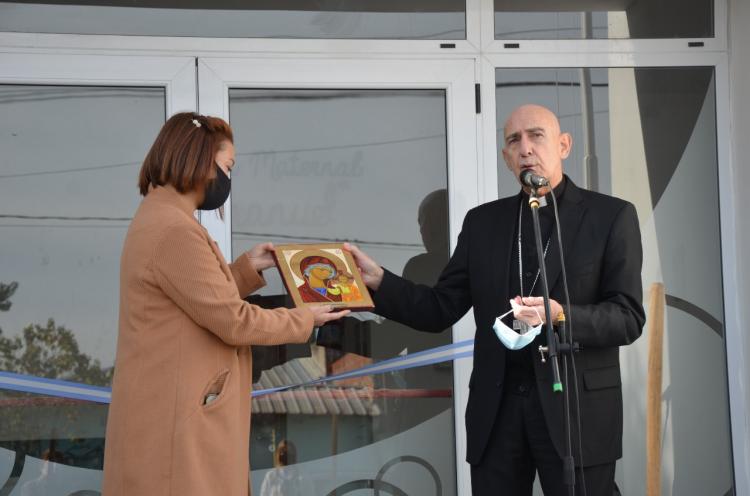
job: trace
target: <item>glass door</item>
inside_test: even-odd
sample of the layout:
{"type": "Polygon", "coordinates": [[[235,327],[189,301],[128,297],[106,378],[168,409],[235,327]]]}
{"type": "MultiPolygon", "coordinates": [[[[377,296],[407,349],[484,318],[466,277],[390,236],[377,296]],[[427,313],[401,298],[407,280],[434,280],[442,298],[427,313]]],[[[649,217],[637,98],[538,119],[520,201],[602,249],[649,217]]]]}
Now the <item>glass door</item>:
{"type": "MultiPolygon", "coordinates": [[[[493,79],[491,100],[496,110],[494,129],[500,147],[503,124],[509,113],[520,104],[535,103],[551,108],[559,117],[562,129],[573,136],[573,150],[563,166],[570,179],[585,188],[626,199],[637,207],[644,254],[642,274],[645,307],[649,312],[649,302],[656,283],[663,284],[665,296],[664,340],[662,360],[661,413],[646,407],[646,385],[653,372],[649,367],[649,320],[639,340],[620,349],[624,410],[623,458],[618,461],[616,481],[624,494],[646,494],[646,423],[657,422],[661,427],[661,489],[664,494],[734,494],[728,384],[727,343],[730,333],[724,312],[726,291],[722,273],[721,190],[720,109],[717,103],[717,71],[712,60],[671,58],[669,66],[662,60],[644,60],[640,66],[618,66],[616,61],[589,56],[585,67],[576,66],[579,60],[572,56],[565,59],[527,59],[527,65],[498,57],[486,74],[493,79]]],[[[498,165],[497,190],[500,197],[516,193],[518,185],[503,165],[498,165]]],[[[487,121],[485,157],[490,157],[491,124],[487,121]]]]}
{"type": "MultiPolygon", "coordinates": [[[[387,269],[419,283],[433,284],[446,263],[465,212],[479,201],[476,155],[473,60],[442,61],[201,59],[199,64],[200,112],[227,117],[234,129],[238,162],[232,173],[232,196],[223,221],[211,213],[202,219],[229,259],[258,243],[355,242],[387,269]]],[[[455,439],[463,441],[463,405],[471,360],[427,359],[436,347],[448,347],[474,335],[469,321],[435,334],[423,333],[365,312],[320,329],[316,340],[304,345],[254,348],[254,397],[251,442],[252,481],[254,494],[264,495],[281,484],[288,495],[298,488],[309,488],[299,494],[346,494],[373,487],[389,492],[395,487],[407,494],[457,494],[457,462],[465,458],[455,439]],[[309,382],[385,362],[395,360],[378,373],[313,385],[309,382]],[[264,389],[292,385],[290,390],[262,394],[264,389]],[[401,370],[414,357],[425,358],[401,370]]],[[[265,273],[268,285],[250,300],[272,308],[290,303],[275,269],[265,273]]]]}
{"type": "Polygon", "coordinates": [[[0,54],[0,116],[0,147],[3,151],[0,166],[0,360],[0,494],[99,494],[104,448],[104,437],[117,334],[120,253],[127,228],[140,200],[136,186],[140,164],[167,115],[176,111],[195,108],[195,66],[192,57],[120,57],[20,54],[0,54]]]}

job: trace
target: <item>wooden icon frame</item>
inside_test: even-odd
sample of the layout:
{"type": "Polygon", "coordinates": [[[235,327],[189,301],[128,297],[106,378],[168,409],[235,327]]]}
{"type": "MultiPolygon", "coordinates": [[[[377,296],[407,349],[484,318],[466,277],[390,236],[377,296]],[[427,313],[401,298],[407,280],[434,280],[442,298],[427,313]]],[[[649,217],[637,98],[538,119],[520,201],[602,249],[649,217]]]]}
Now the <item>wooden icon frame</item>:
{"type": "Polygon", "coordinates": [[[274,250],[275,260],[285,286],[296,307],[323,305],[330,305],[337,309],[348,309],[356,311],[371,310],[375,307],[373,301],[350,252],[346,251],[341,243],[328,243],[324,244],[293,244],[275,245],[274,250]]]}

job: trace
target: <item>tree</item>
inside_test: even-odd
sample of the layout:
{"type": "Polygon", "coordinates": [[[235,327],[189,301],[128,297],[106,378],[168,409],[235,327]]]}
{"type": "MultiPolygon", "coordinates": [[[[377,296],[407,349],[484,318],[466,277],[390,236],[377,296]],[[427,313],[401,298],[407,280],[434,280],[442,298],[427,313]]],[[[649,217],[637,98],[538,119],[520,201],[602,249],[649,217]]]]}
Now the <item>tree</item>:
{"type": "MultiPolygon", "coordinates": [[[[94,360],[80,351],[74,332],[62,326],[57,326],[53,318],[49,318],[46,325],[32,324],[25,327],[20,336],[6,337],[0,328],[0,370],[25,374],[48,378],[54,378],[80,382],[92,385],[107,386],[111,383],[113,368],[103,369],[99,360],[94,360]]],[[[0,310],[7,311],[11,305],[9,299],[19,287],[17,281],[6,285],[0,282],[0,310]]]]}
{"type": "MultiPolygon", "coordinates": [[[[102,426],[106,418],[106,406],[84,402],[49,406],[26,403],[26,399],[35,399],[37,395],[0,389],[0,415],[4,437],[0,441],[0,447],[16,452],[16,466],[22,467],[25,455],[42,458],[58,445],[62,451],[58,452],[62,462],[91,469],[101,469],[103,454],[103,430],[100,437],[80,438],[73,434],[81,429],[76,425],[83,419],[91,423],[91,414],[98,415],[102,426]],[[40,438],[39,431],[45,430],[51,420],[54,426],[49,439],[40,438]],[[44,427],[39,427],[39,422],[47,422],[44,427]],[[80,416],[85,410],[86,416],[80,416]]],[[[6,337],[0,328],[0,371],[14,372],[47,378],[63,379],[92,385],[109,386],[114,369],[102,369],[99,360],[94,360],[80,351],[74,332],[55,323],[54,319],[48,318],[46,325],[32,324],[27,326],[16,336],[6,337]]],[[[8,311],[12,305],[10,299],[19,287],[17,281],[9,284],[0,283],[0,311],[8,311]]]]}
{"type": "Polygon", "coordinates": [[[14,281],[9,284],[0,283],[0,311],[8,311],[13,303],[9,302],[10,298],[15,292],[18,287],[18,283],[14,281]]]}
{"type": "Polygon", "coordinates": [[[9,371],[47,378],[54,378],[86,383],[92,385],[108,386],[111,380],[113,369],[103,370],[99,360],[93,360],[87,355],[80,352],[74,333],[63,326],[56,326],[54,319],[49,318],[46,325],[31,324],[23,329],[22,335],[9,338],[3,336],[0,329],[0,370],[9,371]]]}

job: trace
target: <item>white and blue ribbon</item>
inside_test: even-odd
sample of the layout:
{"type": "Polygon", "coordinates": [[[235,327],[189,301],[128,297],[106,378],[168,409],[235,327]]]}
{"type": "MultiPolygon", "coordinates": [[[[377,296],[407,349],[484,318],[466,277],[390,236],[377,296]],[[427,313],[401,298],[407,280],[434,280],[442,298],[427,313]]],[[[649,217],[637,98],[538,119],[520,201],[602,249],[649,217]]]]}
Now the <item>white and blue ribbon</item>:
{"type": "Polygon", "coordinates": [[[0,388],[3,389],[58,397],[90,401],[100,403],[110,403],[111,399],[111,388],[94,386],[73,382],[55,379],[50,379],[27,375],[8,372],[0,372],[0,388]]]}
{"type": "Polygon", "coordinates": [[[467,340],[389,359],[371,365],[334,375],[322,377],[316,380],[303,383],[286,385],[277,387],[253,391],[251,396],[255,397],[298,387],[314,385],[346,379],[350,379],[365,376],[386,373],[444,362],[472,356],[473,352],[474,339],[467,340]]]}
{"type": "MultiPolygon", "coordinates": [[[[450,361],[472,356],[474,345],[474,339],[466,340],[386,360],[360,368],[334,375],[322,377],[316,380],[253,391],[251,397],[257,397],[276,392],[306,386],[311,386],[341,380],[386,373],[450,361]]],[[[12,390],[49,396],[81,400],[107,404],[111,402],[111,388],[94,386],[63,380],[43,378],[29,375],[0,371],[0,389],[12,390]]]]}

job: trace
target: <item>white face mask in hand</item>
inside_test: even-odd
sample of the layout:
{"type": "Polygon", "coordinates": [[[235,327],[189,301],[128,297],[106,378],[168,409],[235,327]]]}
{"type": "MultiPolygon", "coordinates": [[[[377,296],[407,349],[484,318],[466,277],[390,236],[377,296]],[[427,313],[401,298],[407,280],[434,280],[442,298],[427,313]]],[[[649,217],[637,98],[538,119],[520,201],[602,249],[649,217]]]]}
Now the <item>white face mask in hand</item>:
{"type": "MultiPolygon", "coordinates": [[[[497,336],[506,348],[510,350],[519,350],[531,343],[540,333],[542,328],[541,317],[537,314],[540,319],[540,323],[532,327],[524,334],[519,334],[505,324],[501,319],[510,314],[514,309],[513,309],[497,317],[495,322],[493,328],[497,336]]],[[[516,303],[512,301],[510,303],[516,303]]]]}

